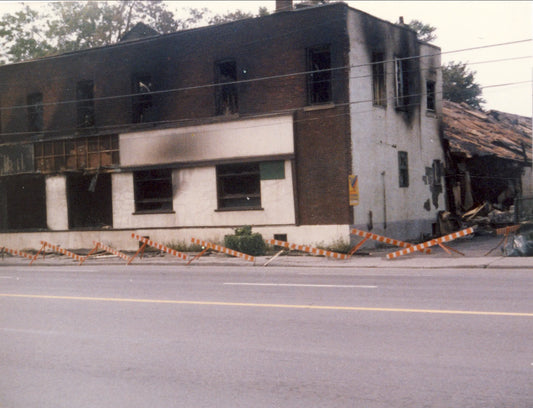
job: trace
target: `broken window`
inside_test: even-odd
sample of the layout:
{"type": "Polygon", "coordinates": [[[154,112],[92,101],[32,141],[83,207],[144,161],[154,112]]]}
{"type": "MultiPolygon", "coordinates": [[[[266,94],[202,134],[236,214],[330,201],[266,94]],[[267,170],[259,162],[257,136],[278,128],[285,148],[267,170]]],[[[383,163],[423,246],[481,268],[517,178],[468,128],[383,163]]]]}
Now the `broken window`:
{"type": "Polygon", "coordinates": [[[308,68],[309,73],[308,78],[308,104],[318,104],[330,102],[332,101],[331,79],[331,55],[329,45],[312,48],[307,50],[308,68]]]}
{"type": "Polygon", "coordinates": [[[85,80],[77,83],[76,95],[77,99],[77,128],[83,128],[95,126],[94,94],[94,85],[93,81],[89,80],[85,80]]]}
{"type": "Polygon", "coordinates": [[[408,60],[401,58],[395,58],[395,77],[396,99],[396,107],[400,109],[404,109],[409,107],[409,73],[408,60]]]}
{"type": "Polygon", "coordinates": [[[372,66],[373,104],[376,106],[387,106],[386,93],[385,70],[384,53],[380,52],[374,52],[372,55],[372,66]]]}
{"type": "Polygon", "coordinates": [[[259,163],[249,163],[245,164],[236,164],[220,165],[216,167],[217,176],[218,204],[218,209],[248,209],[253,208],[258,210],[261,206],[260,179],[260,168],[259,163]]]}
{"type": "Polygon", "coordinates": [[[134,185],[135,207],[135,212],[169,212],[173,210],[173,200],[172,173],[171,169],[153,169],[134,172],[134,185]]]}
{"type": "Polygon", "coordinates": [[[29,132],[38,132],[43,130],[43,97],[41,93],[36,93],[28,95],[27,100],[28,127],[29,132]]]}
{"type": "Polygon", "coordinates": [[[426,106],[427,110],[434,111],[436,110],[436,103],[435,86],[435,81],[428,80],[427,82],[426,80],[426,106]]]}
{"type": "Polygon", "coordinates": [[[106,173],[86,174],[78,174],[67,174],[67,189],[68,219],[69,229],[84,228],[108,228],[112,227],[112,198],[111,175],[106,173]]]}
{"type": "Polygon", "coordinates": [[[98,136],[67,140],[61,140],[38,143],[34,143],[35,168],[41,172],[55,172],[67,170],[95,169],[115,166],[119,164],[119,156],[118,135],[101,135],[98,136]]]}
{"type": "Polygon", "coordinates": [[[7,177],[0,179],[0,230],[34,230],[47,228],[46,215],[46,204],[45,181],[44,176],[26,175],[21,176],[7,177]]]}
{"type": "Polygon", "coordinates": [[[409,187],[409,181],[408,158],[408,153],[404,151],[399,151],[398,154],[399,177],[399,187],[403,188],[405,187],[409,187]]]}
{"type": "Polygon", "coordinates": [[[237,75],[236,62],[233,60],[227,60],[225,61],[217,62],[215,65],[216,84],[222,84],[215,88],[216,108],[216,114],[221,115],[234,114],[238,112],[238,94],[236,80],[237,82],[237,75]]]}
{"type": "Polygon", "coordinates": [[[149,74],[138,74],[133,76],[132,87],[132,94],[134,94],[132,101],[132,123],[141,123],[150,122],[155,120],[153,106],[153,101],[152,94],[153,90],[152,79],[149,74]]]}

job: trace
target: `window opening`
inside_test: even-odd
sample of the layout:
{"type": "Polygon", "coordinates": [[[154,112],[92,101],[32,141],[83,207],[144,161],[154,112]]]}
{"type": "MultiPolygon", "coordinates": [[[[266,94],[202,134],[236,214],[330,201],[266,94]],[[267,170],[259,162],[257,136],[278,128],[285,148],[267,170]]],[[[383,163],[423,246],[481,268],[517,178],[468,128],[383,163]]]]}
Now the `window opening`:
{"type": "Polygon", "coordinates": [[[220,62],[215,64],[216,76],[216,84],[223,84],[215,88],[216,108],[216,115],[222,115],[233,114],[238,113],[238,94],[236,80],[237,82],[237,75],[236,62],[233,60],[229,60],[220,62]]]}
{"type": "Polygon", "coordinates": [[[146,73],[142,75],[135,75],[133,79],[132,92],[134,95],[132,99],[132,123],[141,123],[154,121],[153,112],[153,100],[151,92],[153,92],[152,77],[146,73]]]}
{"type": "Polygon", "coordinates": [[[112,167],[119,164],[119,148],[117,135],[102,135],[98,136],[67,140],[61,140],[38,143],[34,144],[35,166],[38,171],[43,172],[54,172],[66,170],[96,169],[101,168],[112,167]]]}
{"type": "Polygon", "coordinates": [[[80,128],[91,127],[95,125],[94,95],[94,85],[93,81],[89,80],[77,82],[77,88],[76,92],[77,98],[77,126],[80,128]]]}
{"type": "Polygon", "coordinates": [[[426,83],[426,104],[427,110],[434,111],[436,110],[436,103],[435,86],[435,81],[429,81],[429,79],[426,83]]]}
{"type": "Polygon", "coordinates": [[[255,208],[259,209],[261,205],[260,180],[260,171],[258,163],[249,163],[245,164],[240,164],[220,165],[216,167],[217,173],[218,203],[218,209],[238,209],[255,208]]]}
{"type": "Polygon", "coordinates": [[[46,203],[45,180],[44,176],[25,175],[20,176],[8,177],[0,179],[0,230],[28,230],[47,229],[46,214],[46,203]]]}
{"type": "Polygon", "coordinates": [[[308,104],[318,104],[330,102],[332,101],[331,81],[331,55],[329,46],[323,46],[314,48],[308,50],[308,71],[311,71],[308,77],[308,104]]]}
{"type": "Polygon", "coordinates": [[[43,97],[41,93],[36,93],[28,95],[27,100],[28,109],[27,107],[28,116],[28,127],[29,131],[34,132],[38,132],[43,130],[43,97]]]}
{"type": "Polygon", "coordinates": [[[387,106],[386,93],[385,70],[384,53],[380,52],[374,52],[372,55],[372,59],[373,101],[374,106],[387,106]]]}
{"type": "Polygon", "coordinates": [[[396,104],[396,108],[407,108],[409,105],[409,89],[408,60],[400,58],[395,58],[395,64],[396,104]]]}
{"type": "Polygon", "coordinates": [[[171,212],[173,209],[173,200],[172,173],[171,169],[154,169],[134,172],[134,185],[135,207],[135,212],[171,212]]]}
{"type": "Polygon", "coordinates": [[[404,151],[399,151],[398,153],[399,175],[399,187],[403,188],[409,186],[409,182],[408,159],[408,153],[404,151]]]}
{"type": "Polygon", "coordinates": [[[95,174],[71,174],[67,175],[67,193],[68,215],[68,223],[70,229],[81,228],[108,228],[112,227],[112,198],[111,175],[105,173],[95,174]]]}

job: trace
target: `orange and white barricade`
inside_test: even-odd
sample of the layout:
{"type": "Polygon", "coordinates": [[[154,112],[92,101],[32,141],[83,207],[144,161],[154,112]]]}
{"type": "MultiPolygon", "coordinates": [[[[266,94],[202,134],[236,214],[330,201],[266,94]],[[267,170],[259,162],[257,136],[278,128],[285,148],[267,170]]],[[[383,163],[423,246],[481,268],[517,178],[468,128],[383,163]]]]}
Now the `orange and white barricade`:
{"type": "Polygon", "coordinates": [[[255,257],[250,255],[246,254],[215,244],[195,238],[190,238],[193,243],[201,245],[204,249],[187,263],[190,264],[193,260],[197,259],[210,249],[236,257],[239,257],[251,262],[255,262],[255,257]]]}
{"type": "Polygon", "coordinates": [[[149,239],[150,238],[140,236],[132,232],[132,238],[133,238],[139,241],[143,244],[135,254],[128,260],[128,266],[139,253],[144,253],[146,246],[154,247],[175,256],[184,260],[187,260],[187,255],[158,243],[149,239]]]}
{"type": "Polygon", "coordinates": [[[403,255],[409,254],[414,252],[419,251],[432,246],[437,245],[441,246],[448,254],[452,254],[448,251],[452,250],[455,252],[462,254],[460,252],[451,248],[445,246],[443,243],[452,241],[458,238],[466,236],[474,232],[474,228],[471,227],[436,239],[430,240],[426,242],[406,248],[405,249],[390,253],[386,255],[386,259],[393,259],[403,255]]]}
{"type": "Polygon", "coordinates": [[[315,255],[331,257],[337,259],[345,260],[349,258],[349,255],[321,249],[315,248],[310,246],[293,244],[283,241],[272,239],[268,239],[264,241],[272,245],[283,247],[290,250],[296,250],[306,252],[315,255]]]}
{"type": "Polygon", "coordinates": [[[33,260],[35,256],[24,252],[12,249],[6,247],[2,247],[0,250],[1,253],[6,252],[11,254],[12,255],[28,258],[28,259],[33,260]]]}
{"type": "MultiPolygon", "coordinates": [[[[354,254],[366,241],[370,239],[392,245],[405,248],[411,247],[414,245],[409,243],[402,241],[382,236],[372,233],[360,230],[353,228],[355,229],[351,229],[351,234],[363,237],[364,239],[351,249],[349,253],[350,256],[354,254]]],[[[425,253],[432,253],[430,248],[424,250],[425,253]]]]}
{"type": "Polygon", "coordinates": [[[521,226],[520,224],[516,224],[518,225],[509,226],[501,228],[496,229],[496,234],[499,235],[504,235],[504,236],[497,246],[492,249],[485,254],[485,256],[487,256],[492,252],[503,244],[504,248],[507,243],[510,234],[515,232],[519,230],[521,226]]]}
{"type": "Polygon", "coordinates": [[[68,256],[81,263],[83,263],[84,259],[84,257],[69,251],[60,247],[61,246],[54,245],[45,241],[41,241],[42,248],[41,246],[41,248],[33,258],[31,262],[30,261],[30,265],[35,261],[41,252],[43,253],[43,257],[45,256],[45,252],[43,252],[46,248],[47,246],[55,252],[68,256]]]}
{"type": "Polygon", "coordinates": [[[129,262],[130,259],[131,258],[121,252],[102,243],[101,242],[93,241],[93,243],[95,246],[80,263],[80,265],[87,259],[95,252],[99,249],[98,248],[117,256],[129,262]]]}

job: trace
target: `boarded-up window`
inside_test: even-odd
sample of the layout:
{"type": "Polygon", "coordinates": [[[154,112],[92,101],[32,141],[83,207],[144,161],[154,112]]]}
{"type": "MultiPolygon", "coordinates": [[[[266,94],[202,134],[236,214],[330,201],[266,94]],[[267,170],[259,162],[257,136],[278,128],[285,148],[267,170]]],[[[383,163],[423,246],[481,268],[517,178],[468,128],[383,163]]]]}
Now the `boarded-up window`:
{"type": "Polygon", "coordinates": [[[96,169],[117,166],[119,163],[119,156],[118,135],[101,135],[98,136],[67,140],[61,140],[38,143],[34,144],[35,154],[35,166],[38,171],[43,172],[54,172],[66,170],[96,169]]]}
{"type": "Polygon", "coordinates": [[[173,200],[172,173],[171,169],[154,169],[150,170],[136,171],[134,175],[135,212],[169,212],[173,210],[173,200]]]}
{"type": "Polygon", "coordinates": [[[233,60],[227,60],[225,61],[217,62],[215,65],[216,84],[221,84],[215,88],[216,108],[216,114],[219,115],[233,114],[238,112],[238,90],[236,82],[237,80],[237,73],[236,62],[233,60]]]}
{"type": "Polygon", "coordinates": [[[43,130],[43,97],[41,93],[34,93],[29,95],[28,94],[27,102],[28,130],[31,132],[37,132],[43,130]]]}
{"type": "Polygon", "coordinates": [[[307,50],[307,63],[309,72],[307,85],[308,87],[308,104],[318,104],[330,102],[332,101],[331,79],[331,55],[329,45],[311,48],[307,50]]]}
{"type": "Polygon", "coordinates": [[[387,106],[386,93],[385,68],[384,53],[380,52],[374,52],[372,55],[372,81],[373,89],[373,104],[376,106],[387,106]]]}
{"type": "Polygon", "coordinates": [[[243,164],[235,164],[221,165],[217,166],[218,209],[232,209],[236,210],[245,209],[259,209],[261,205],[260,178],[260,169],[258,163],[245,163],[243,164]]]}
{"type": "Polygon", "coordinates": [[[77,82],[76,97],[77,95],[77,126],[80,128],[91,127],[95,125],[94,106],[94,85],[93,81],[89,80],[77,82]]]}

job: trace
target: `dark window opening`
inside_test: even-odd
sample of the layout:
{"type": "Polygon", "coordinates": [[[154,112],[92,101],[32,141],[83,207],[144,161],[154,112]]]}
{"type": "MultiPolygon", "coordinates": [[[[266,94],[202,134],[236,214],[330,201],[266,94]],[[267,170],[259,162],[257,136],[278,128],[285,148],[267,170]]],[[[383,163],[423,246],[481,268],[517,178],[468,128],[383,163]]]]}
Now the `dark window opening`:
{"type": "Polygon", "coordinates": [[[330,102],[332,101],[331,79],[331,55],[329,46],[324,46],[322,47],[308,49],[307,55],[308,61],[308,71],[310,71],[308,78],[308,104],[318,104],[330,102]]]}
{"type": "Polygon", "coordinates": [[[373,104],[376,106],[387,106],[386,93],[385,68],[384,53],[380,52],[374,52],[372,55],[372,81],[373,89],[373,104]]]}
{"type": "Polygon", "coordinates": [[[77,83],[77,88],[76,92],[77,100],[77,127],[82,128],[91,127],[95,125],[94,95],[94,83],[90,79],[85,81],[81,81],[77,83]]]}
{"type": "Polygon", "coordinates": [[[142,123],[156,121],[152,95],[153,89],[152,79],[150,75],[144,74],[142,75],[134,75],[132,83],[132,92],[134,95],[132,99],[132,123],[142,123]]]}
{"type": "Polygon", "coordinates": [[[102,135],[98,136],[67,140],[61,140],[38,143],[34,144],[35,167],[38,171],[45,172],[51,172],[69,170],[94,169],[117,166],[119,163],[119,156],[118,135],[102,135]]]}
{"type": "Polygon", "coordinates": [[[71,174],[67,175],[67,189],[68,219],[69,229],[82,228],[108,228],[112,227],[112,198],[111,175],[106,173],[100,174],[96,173],[91,175],[77,174],[71,174]]]}
{"type": "Polygon", "coordinates": [[[229,60],[216,63],[215,67],[216,83],[221,85],[217,86],[215,90],[216,106],[216,114],[221,115],[234,114],[238,112],[238,93],[236,81],[237,81],[237,75],[236,62],[233,60],[229,60]]]}
{"type": "Polygon", "coordinates": [[[27,99],[28,127],[29,132],[38,132],[43,130],[43,97],[41,93],[29,94],[27,99]]]}
{"type": "Polygon", "coordinates": [[[436,103],[435,86],[435,81],[427,81],[426,84],[426,104],[427,110],[434,111],[436,110],[436,103]]]}
{"type": "Polygon", "coordinates": [[[399,151],[398,154],[399,176],[399,187],[403,188],[408,187],[409,187],[409,181],[408,158],[408,153],[404,151],[399,151]]]}
{"type": "Polygon", "coordinates": [[[408,59],[395,58],[395,74],[396,96],[396,107],[400,109],[405,109],[409,107],[410,100],[409,89],[410,89],[409,82],[409,74],[408,59]]]}
{"type": "Polygon", "coordinates": [[[135,207],[135,212],[171,212],[173,209],[173,200],[172,173],[171,169],[154,169],[148,170],[138,171],[134,173],[134,185],[135,207]]]}
{"type": "Polygon", "coordinates": [[[46,205],[45,178],[42,176],[33,176],[26,175],[22,176],[8,177],[0,180],[0,230],[28,230],[47,229],[46,214],[46,205]]]}
{"type": "Polygon", "coordinates": [[[217,175],[218,203],[218,209],[248,209],[253,208],[258,210],[261,206],[260,179],[260,171],[258,163],[250,163],[246,164],[240,164],[220,165],[216,167],[217,175]]]}

